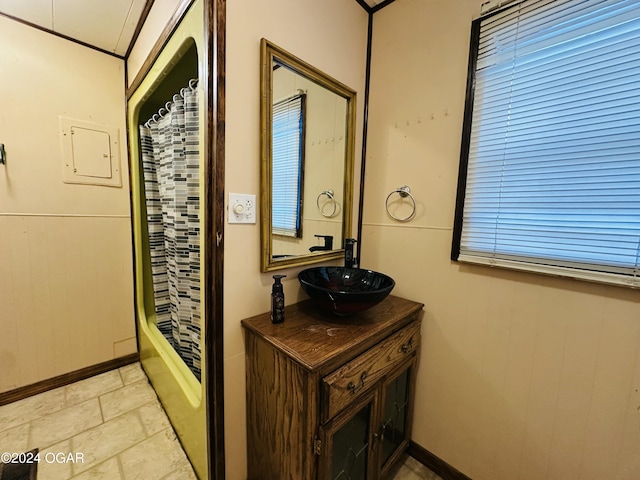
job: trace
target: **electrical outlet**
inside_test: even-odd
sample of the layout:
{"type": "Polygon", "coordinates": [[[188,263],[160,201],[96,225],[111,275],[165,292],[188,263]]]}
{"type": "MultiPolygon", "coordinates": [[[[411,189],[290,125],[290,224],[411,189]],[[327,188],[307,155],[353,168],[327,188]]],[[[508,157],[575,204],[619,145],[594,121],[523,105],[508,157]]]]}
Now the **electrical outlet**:
{"type": "Polygon", "coordinates": [[[229,223],[235,223],[256,224],[256,195],[248,194],[241,194],[229,193],[228,220],[229,223]]]}

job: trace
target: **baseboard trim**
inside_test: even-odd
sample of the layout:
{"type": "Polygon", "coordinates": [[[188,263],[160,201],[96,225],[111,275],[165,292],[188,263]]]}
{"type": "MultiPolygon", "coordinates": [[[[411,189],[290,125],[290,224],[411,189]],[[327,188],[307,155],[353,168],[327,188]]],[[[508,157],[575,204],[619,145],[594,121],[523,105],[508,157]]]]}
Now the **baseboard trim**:
{"type": "Polygon", "coordinates": [[[61,375],[29,385],[5,392],[0,393],[0,406],[4,405],[50,390],[81,380],[139,361],[140,356],[139,353],[135,353],[98,364],[61,375]]]}
{"type": "Polygon", "coordinates": [[[462,473],[435,455],[416,443],[411,441],[407,450],[407,453],[416,460],[444,479],[445,480],[471,480],[471,478],[462,473]]]}

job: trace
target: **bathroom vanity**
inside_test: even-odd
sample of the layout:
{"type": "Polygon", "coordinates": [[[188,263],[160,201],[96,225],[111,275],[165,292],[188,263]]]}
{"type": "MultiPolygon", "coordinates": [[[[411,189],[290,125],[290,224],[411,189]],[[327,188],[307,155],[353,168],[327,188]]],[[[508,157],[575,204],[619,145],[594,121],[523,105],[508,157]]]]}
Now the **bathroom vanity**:
{"type": "Polygon", "coordinates": [[[381,304],[351,317],[339,317],[319,311],[310,300],[286,307],[284,324],[271,324],[269,312],[242,321],[246,336],[248,479],[295,479],[369,480],[383,478],[407,448],[410,437],[417,355],[419,347],[422,304],[390,295],[381,304]]]}

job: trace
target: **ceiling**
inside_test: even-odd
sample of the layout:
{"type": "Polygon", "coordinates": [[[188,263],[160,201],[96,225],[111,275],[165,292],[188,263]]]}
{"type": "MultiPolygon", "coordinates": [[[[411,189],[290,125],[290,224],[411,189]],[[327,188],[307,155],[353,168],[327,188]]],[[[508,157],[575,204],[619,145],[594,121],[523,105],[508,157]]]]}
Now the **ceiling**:
{"type": "MultiPolygon", "coordinates": [[[[121,57],[126,55],[140,19],[145,9],[146,0],[0,0],[0,12],[26,22],[95,47],[121,57]]],[[[364,3],[372,8],[386,1],[382,0],[356,0],[360,4],[364,3]]]]}
{"type": "Polygon", "coordinates": [[[122,57],[126,54],[145,6],[147,0],[0,0],[0,12],[67,37],[75,39],[105,51],[122,57]]]}

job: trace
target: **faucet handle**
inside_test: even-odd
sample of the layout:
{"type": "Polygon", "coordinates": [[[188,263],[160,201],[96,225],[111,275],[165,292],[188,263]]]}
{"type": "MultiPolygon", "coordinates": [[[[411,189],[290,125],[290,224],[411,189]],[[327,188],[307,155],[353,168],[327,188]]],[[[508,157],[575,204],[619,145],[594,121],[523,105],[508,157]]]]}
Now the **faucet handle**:
{"type": "Polygon", "coordinates": [[[345,267],[350,268],[357,268],[357,262],[354,253],[354,244],[357,243],[357,240],[350,238],[345,238],[345,267]]]}

